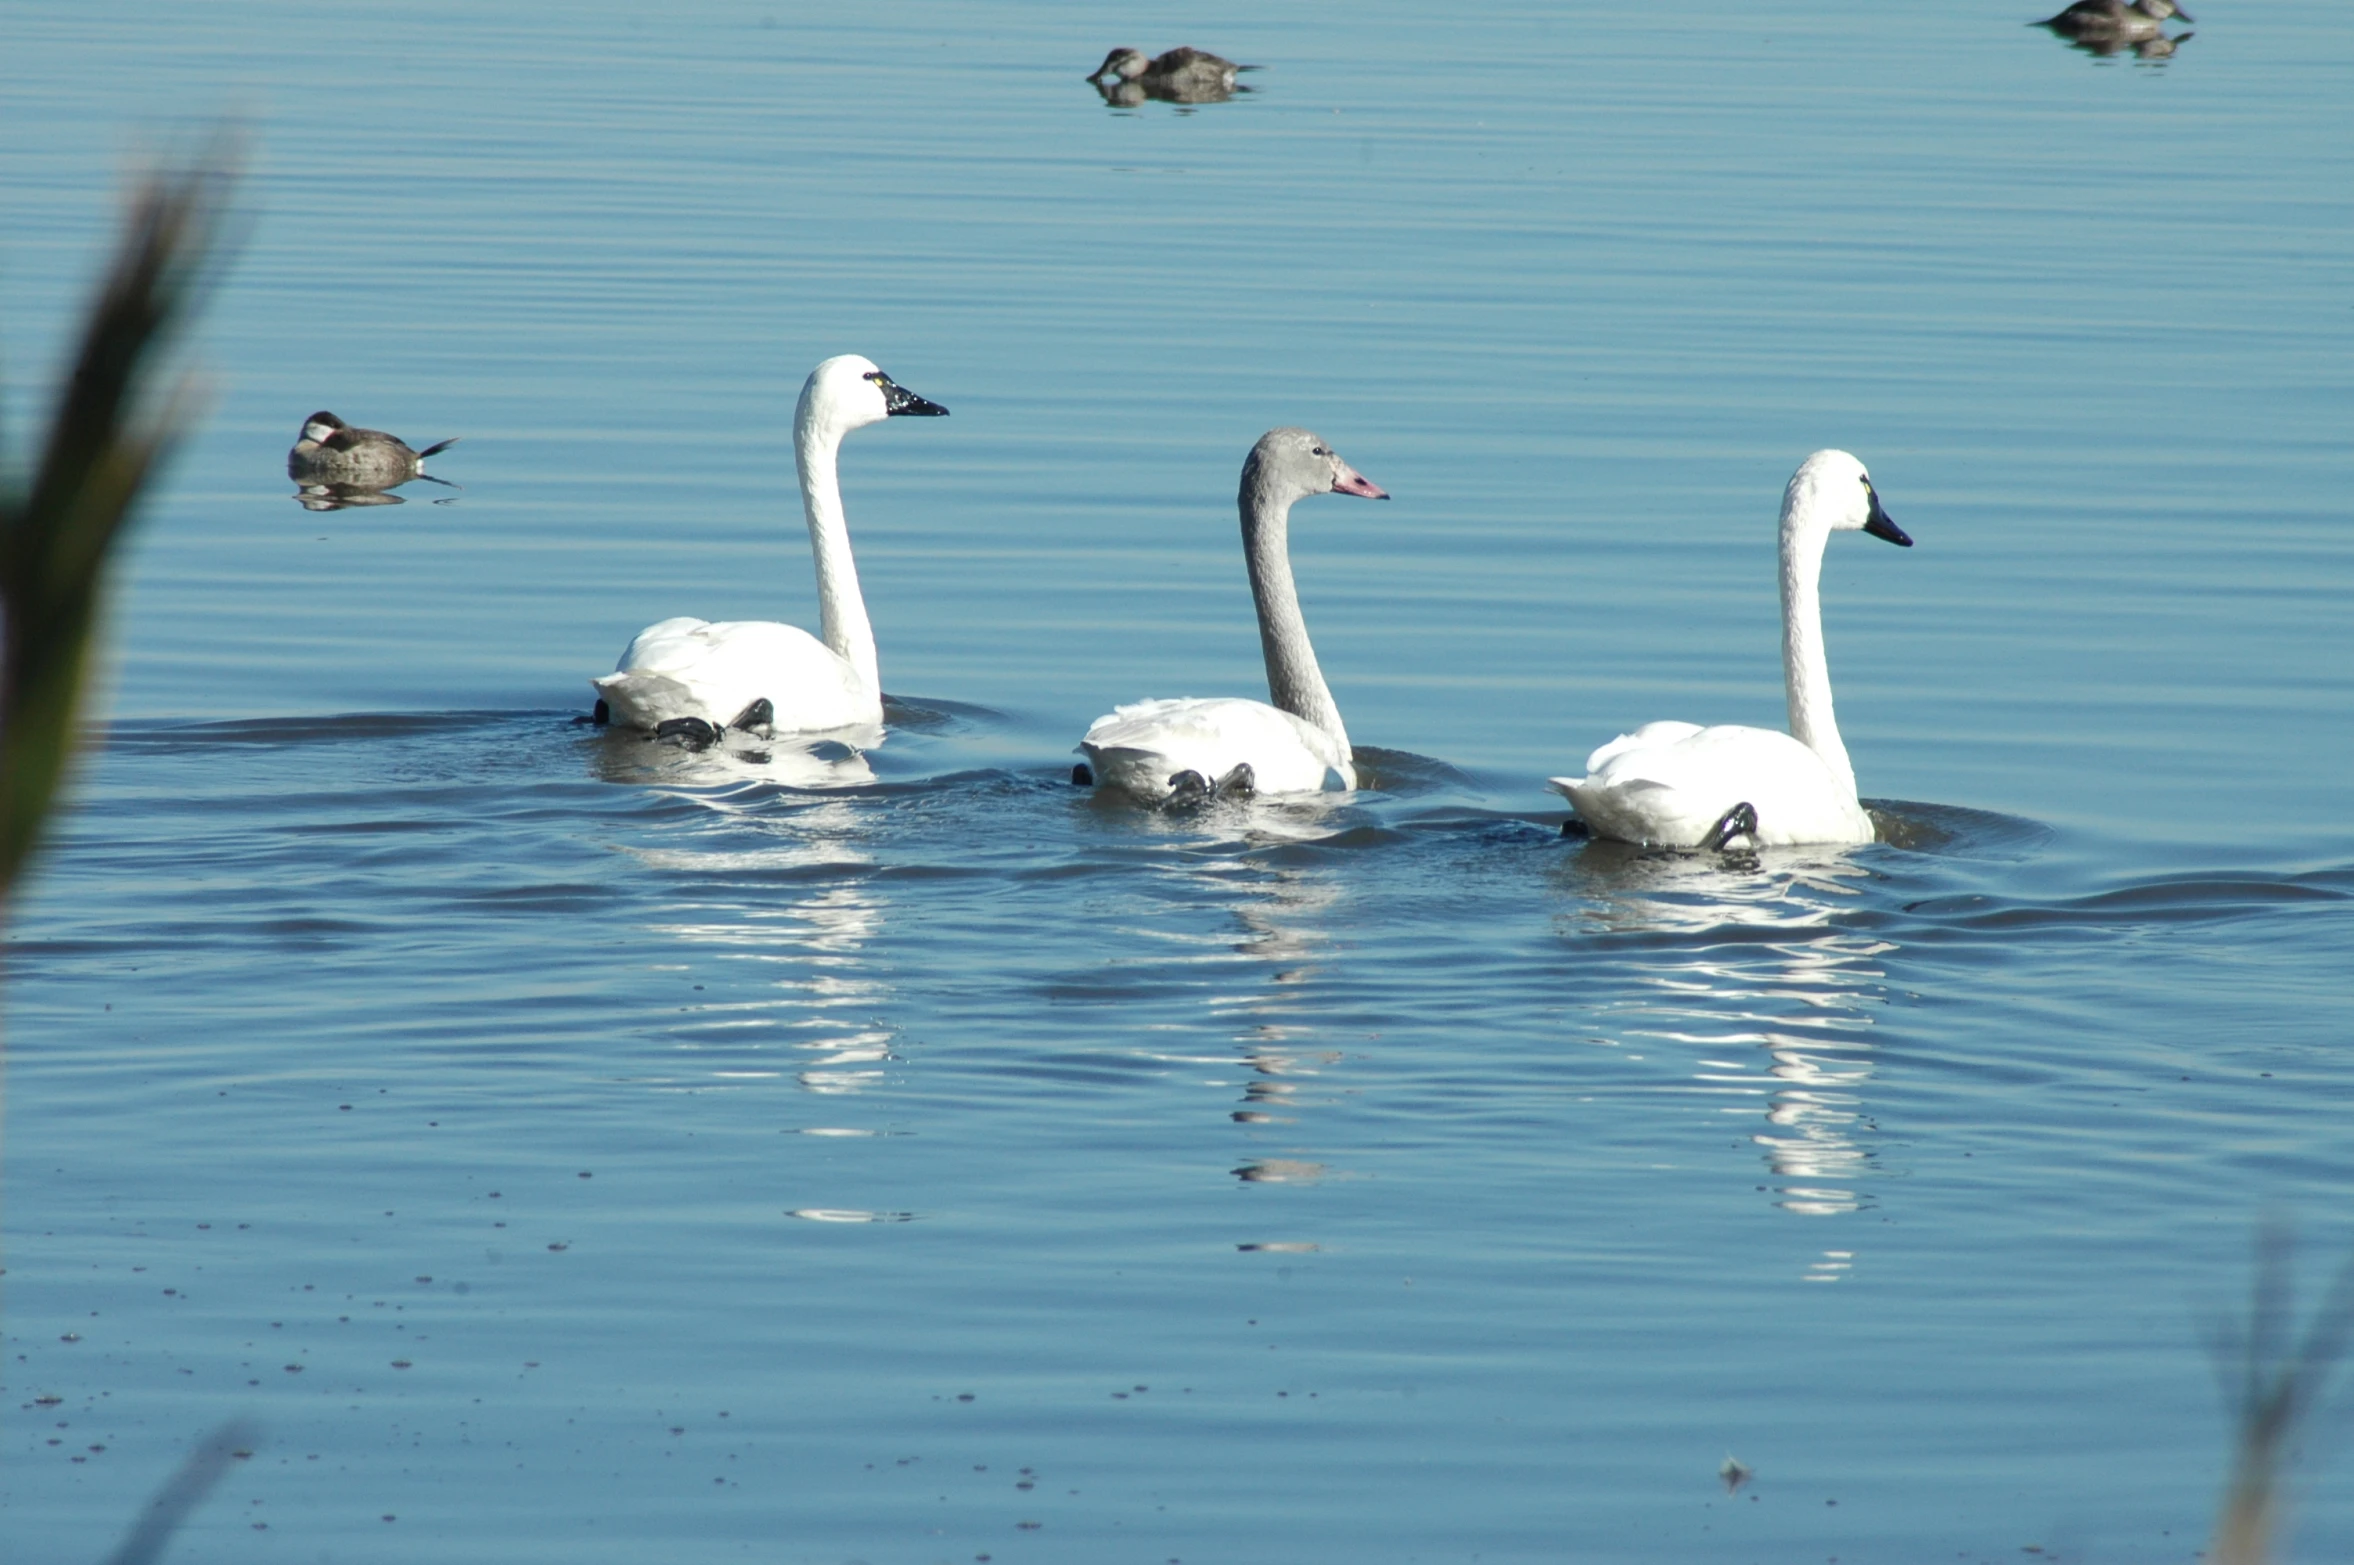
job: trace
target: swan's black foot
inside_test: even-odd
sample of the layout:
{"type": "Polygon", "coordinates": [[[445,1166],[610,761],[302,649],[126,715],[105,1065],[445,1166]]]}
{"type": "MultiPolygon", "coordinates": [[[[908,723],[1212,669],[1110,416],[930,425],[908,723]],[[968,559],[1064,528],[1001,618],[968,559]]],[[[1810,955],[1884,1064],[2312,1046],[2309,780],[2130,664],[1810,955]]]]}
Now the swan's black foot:
{"type": "Polygon", "coordinates": [[[599,698],[595,704],[590,717],[590,722],[597,726],[608,726],[611,716],[609,704],[605,699],[599,698]]]}
{"type": "Polygon", "coordinates": [[[1710,851],[1723,851],[1735,840],[1744,837],[1754,840],[1759,827],[1756,811],[1750,803],[1742,802],[1732,807],[1721,817],[1704,837],[1700,846],[1710,851]]]}
{"type": "Polygon", "coordinates": [[[750,703],[725,726],[732,730],[766,732],[773,726],[774,714],[772,702],[767,698],[757,698],[750,703]]]}
{"type": "Polygon", "coordinates": [[[1185,807],[1200,804],[1210,797],[1210,783],[1199,771],[1185,768],[1170,777],[1170,792],[1164,802],[1167,807],[1185,807]]]}
{"type": "Polygon", "coordinates": [[[723,731],[702,718],[689,716],[670,719],[659,724],[655,730],[656,740],[676,740],[689,749],[699,750],[707,748],[718,741],[723,731]]]}
{"type": "Polygon", "coordinates": [[[1581,819],[1573,815],[1563,821],[1560,832],[1562,838],[1572,840],[1589,840],[1592,835],[1591,828],[1581,819]]]}
{"type": "Polygon", "coordinates": [[[1074,786],[1089,787],[1094,785],[1095,779],[1092,771],[1086,763],[1077,763],[1072,767],[1070,781],[1074,786]]]}
{"type": "Polygon", "coordinates": [[[1212,797],[1218,799],[1247,798],[1255,795],[1255,771],[1248,762],[1238,764],[1214,784],[1210,791],[1212,797]]]}

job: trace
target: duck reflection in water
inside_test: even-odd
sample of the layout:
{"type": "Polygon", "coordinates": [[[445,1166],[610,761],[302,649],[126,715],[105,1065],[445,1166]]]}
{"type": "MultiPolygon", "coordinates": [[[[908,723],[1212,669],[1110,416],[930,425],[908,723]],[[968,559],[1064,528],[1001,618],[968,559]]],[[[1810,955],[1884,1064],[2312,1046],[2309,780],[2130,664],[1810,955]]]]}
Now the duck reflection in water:
{"type": "Polygon", "coordinates": [[[301,485],[293,496],[306,511],[326,512],[349,508],[401,505],[407,503],[405,497],[382,490],[348,484],[319,483],[301,485]]]}
{"type": "Polygon", "coordinates": [[[1113,49],[1086,79],[1096,87],[1107,106],[1134,107],[1150,100],[1192,105],[1225,101],[1253,89],[1236,84],[1236,73],[1256,69],[1204,51],[1182,46],[1150,58],[1140,50],[1125,47],[1113,49]]]}
{"type": "Polygon", "coordinates": [[[2105,58],[2130,49],[2138,60],[2168,59],[2193,34],[2166,35],[2163,24],[2174,19],[2188,24],[2194,19],[2171,0],[2078,0],[2060,13],[2030,25],[2045,28],[2083,51],[2105,58]]]}
{"type": "Polygon", "coordinates": [[[419,479],[453,488],[461,487],[423,471],[424,460],[459,442],[456,436],[418,451],[387,432],[351,426],[332,412],[321,410],[308,417],[287,457],[287,474],[301,485],[294,497],[306,510],[319,511],[405,503],[388,491],[419,479]]]}

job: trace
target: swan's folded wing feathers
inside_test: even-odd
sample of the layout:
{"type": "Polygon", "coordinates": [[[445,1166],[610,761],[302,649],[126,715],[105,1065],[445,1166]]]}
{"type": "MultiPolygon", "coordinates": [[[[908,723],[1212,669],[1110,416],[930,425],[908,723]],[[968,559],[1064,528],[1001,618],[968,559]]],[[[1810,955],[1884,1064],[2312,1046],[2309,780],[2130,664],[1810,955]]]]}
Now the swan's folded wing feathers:
{"type": "Polygon", "coordinates": [[[1624,752],[1677,743],[1703,732],[1700,725],[1674,720],[1658,720],[1643,725],[1631,733],[1623,734],[1593,751],[1586,762],[1589,775],[1600,772],[1612,758],[1624,752]]]}
{"type": "Polygon", "coordinates": [[[594,679],[591,684],[608,704],[613,719],[624,726],[651,729],[675,717],[698,715],[691,691],[682,683],[665,675],[624,670],[594,679]]]}
{"type": "Polygon", "coordinates": [[[1210,701],[1180,699],[1152,699],[1120,705],[1091,725],[1082,742],[1085,746],[1117,748],[1159,748],[1167,745],[1216,744],[1224,735],[1210,701]]]}
{"type": "Polygon", "coordinates": [[[877,721],[880,704],[847,663],[798,626],[762,621],[710,622],[679,616],[642,630],[622,655],[616,675],[595,682],[625,723],[646,728],[674,717],[695,716],[719,726],[728,723],[757,699],[771,701],[779,731],[819,731],[877,721]],[[645,682],[642,687],[625,685],[618,700],[607,682],[619,679],[645,682]]]}
{"type": "Polygon", "coordinates": [[[1652,725],[1629,740],[1655,729],[1667,730],[1669,742],[1635,744],[1621,740],[1599,752],[1588,778],[1560,780],[1583,820],[1604,834],[1639,843],[1686,847],[1698,844],[1728,808],[1748,802],[1758,813],[1762,843],[1869,841],[1869,827],[1817,755],[1785,732],[1740,726],[1652,725]]]}
{"type": "Polygon", "coordinates": [[[1124,704],[1091,725],[1079,747],[1098,763],[1099,781],[1152,797],[1166,792],[1169,776],[1190,769],[1212,782],[1247,762],[1252,768],[1260,792],[1303,792],[1323,789],[1334,772],[1347,781],[1349,759],[1338,741],[1311,723],[1261,702],[1238,698],[1169,698],[1124,704]]]}

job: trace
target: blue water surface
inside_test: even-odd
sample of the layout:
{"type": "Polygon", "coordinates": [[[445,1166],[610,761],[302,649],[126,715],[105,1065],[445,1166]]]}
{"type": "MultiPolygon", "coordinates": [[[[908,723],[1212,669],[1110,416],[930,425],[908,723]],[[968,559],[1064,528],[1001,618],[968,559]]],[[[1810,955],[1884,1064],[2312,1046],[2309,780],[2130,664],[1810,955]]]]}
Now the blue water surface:
{"type": "MultiPolygon", "coordinates": [[[[179,1536],[172,1559],[778,1561],[2183,1560],[2206,1547],[2232,1437],[2202,1325],[2244,1310],[2257,1223],[2301,1219],[2308,1287],[2351,1244],[2354,775],[2354,446],[2354,16],[2322,4],[2210,5],[2170,59],[2075,51],[2002,6],[1318,8],[738,4],[153,8],[30,0],[0,50],[6,428],[23,451],[139,158],[243,126],[240,250],[187,354],[208,414],[150,507],[114,607],[98,737],[48,855],[10,913],[1,1504],[8,1558],[100,1558],[205,1431],[245,1417],[249,1452],[179,1536]],[[1546,777],[1647,718],[1781,723],[1773,511],[1792,466],[1826,444],[1858,452],[1916,549],[1836,539],[1824,583],[1838,710],[1882,843],[1719,863],[1563,840],[1546,777]],[[815,618],[787,430],[809,365],[858,350],[954,413],[864,431],[844,449],[846,500],[893,705],[882,745],[690,753],[574,722],[631,632],[667,615],[815,618]],[[1303,502],[1292,539],[1309,621],[1371,786],[1167,816],[1095,802],[1066,780],[1076,735],[1118,700],[1263,689],[1231,498],[1254,437],[1308,424],[1396,499],[1303,502]],[[307,512],[282,471],[301,417],[317,407],[450,449],[390,507],[307,512]],[[1261,67],[1227,103],[1108,105],[1079,77],[1113,44],[1205,46],[1261,67]]],[[[2302,1447],[2296,1558],[2354,1550],[2342,1416],[2302,1447]]]]}

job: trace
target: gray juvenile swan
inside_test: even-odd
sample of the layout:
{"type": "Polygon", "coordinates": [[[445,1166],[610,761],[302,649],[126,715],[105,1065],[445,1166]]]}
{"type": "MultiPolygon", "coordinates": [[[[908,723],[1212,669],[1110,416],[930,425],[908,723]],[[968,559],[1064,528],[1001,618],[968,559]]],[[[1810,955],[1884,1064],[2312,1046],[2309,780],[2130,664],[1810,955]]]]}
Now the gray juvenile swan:
{"type": "Polygon", "coordinates": [[[349,426],[333,413],[322,410],[307,418],[288,458],[288,475],[305,484],[343,484],[374,490],[390,488],[423,476],[423,461],[459,442],[456,436],[418,451],[386,432],[349,426]]]}
{"type": "Polygon", "coordinates": [[[1858,799],[1854,773],[1836,724],[1821,628],[1819,578],[1825,544],[1835,531],[1856,530],[1907,548],[1913,541],[1890,519],[1862,462],[1844,451],[1826,450],[1810,454],[1788,481],[1780,515],[1779,550],[1785,684],[1789,732],[1730,725],[1705,727],[1677,721],[1652,722],[1593,751],[1584,777],[1548,779],[1596,835],[1643,845],[1721,849],[1738,838],[1765,845],[1868,843],[1876,829],[1858,799]]]}
{"type": "Polygon", "coordinates": [[[870,360],[854,354],[827,359],[811,372],[799,398],[794,425],[796,464],[816,568],[823,641],[794,626],[772,622],[708,622],[686,616],[659,622],[640,632],[625,649],[614,673],[594,680],[601,711],[615,723],[707,740],[728,727],[807,733],[882,722],[883,713],[876,646],[853,561],[837,476],[837,451],[847,433],[896,415],[944,416],[949,410],[897,385],[870,360]]]}
{"type": "Polygon", "coordinates": [[[1301,612],[1288,554],[1288,515],[1297,499],[1335,492],[1375,499],[1389,498],[1309,430],[1280,427],[1261,436],[1243,465],[1238,502],[1246,558],[1261,636],[1272,705],[1244,698],[1186,698],[1149,700],[1121,706],[1092,724],[1078,747],[1089,763],[1076,769],[1074,780],[1121,790],[1154,803],[1209,794],[1322,791],[1334,777],[1343,790],[1356,787],[1353,753],[1341,716],[1318,667],[1301,612]]]}

